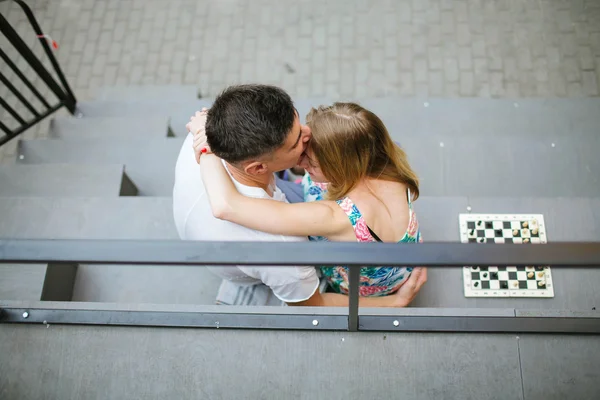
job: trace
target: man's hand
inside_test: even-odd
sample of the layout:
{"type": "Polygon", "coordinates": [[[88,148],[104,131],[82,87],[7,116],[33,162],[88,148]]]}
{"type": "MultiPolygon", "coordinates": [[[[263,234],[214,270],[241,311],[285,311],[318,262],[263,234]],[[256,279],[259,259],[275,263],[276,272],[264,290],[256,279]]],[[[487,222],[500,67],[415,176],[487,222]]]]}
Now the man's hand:
{"type": "MultiPolygon", "coordinates": [[[[409,278],[400,288],[396,293],[387,296],[359,297],[359,307],[363,308],[384,307],[406,307],[412,302],[421,288],[427,282],[427,272],[426,268],[420,267],[414,269],[409,278]]],[[[348,307],[349,299],[348,295],[333,293],[320,293],[318,288],[310,298],[302,302],[290,303],[287,304],[291,306],[312,306],[341,307],[348,307]]]]}
{"type": "Polygon", "coordinates": [[[417,267],[419,268],[414,268],[408,280],[399,288],[397,292],[391,295],[395,298],[395,307],[406,307],[411,303],[418,293],[422,286],[426,283],[427,279],[427,269],[423,267],[417,267]]]}
{"type": "Polygon", "coordinates": [[[193,146],[196,159],[197,163],[201,162],[200,161],[200,155],[210,152],[210,148],[208,144],[205,132],[205,128],[208,110],[207,108],[203,108],[202,111],[197,111],[194,116],[190,117],[190,122],[186,126],[187,130],[194,135],[193,146]]]}

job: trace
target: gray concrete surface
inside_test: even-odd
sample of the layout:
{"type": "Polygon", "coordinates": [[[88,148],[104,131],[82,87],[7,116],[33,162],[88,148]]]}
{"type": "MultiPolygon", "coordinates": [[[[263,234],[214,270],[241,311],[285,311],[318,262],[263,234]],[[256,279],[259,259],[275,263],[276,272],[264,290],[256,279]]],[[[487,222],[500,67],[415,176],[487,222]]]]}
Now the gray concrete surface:
{"type": "Polygon", "coordinates": [[[80,265],[77,273],[72,300],[80,302],[101,302],[124,303],[153,304],[214,304],[221,279],[211,272],[204,268],[194,268],[183,266],[167,266],[163,267],[124,265],[80,265]]]}
{"type": "MultiPolygon", "coordinates": [[[[600,162],[596,154],[600,144],[600,136],[590,135],[579,135],[578,140],[523,136],[516,141],[514,136],[472,135],[438,135],[434,134],[405,136],[395,129],[391,129],[392,137],[400,142],[409,156],[409,161],[420,179],[421,192],[429,196],[501,196],[518,197],[553,196],[580,197],[600,195],[600,162]],[[559,176],[561,185],[554,184],[559,176]]],[[[117,144],[102,137],[82,138],[67,140],[26,140],[20,142],[17,164],[66,163],[92,164],[123,163],[126,167],[126,172],[138,189],[141,196],[169,196],[172,192],[175,165],[184,137],[139,140],[131,137],[120,139],[117,144]]],[[[158,108],[157,104],[151,103],[151,109],[158,108]]],[[[389,125],[401,127],[402,122],[389,125]]],[[[137,110],[143,113],[144,106],[137,110]]]]}
{"type": "Polygon", "coordinates": [[[169,122],[166,116],[161,117],[149,116],[144,118],[110,117],[94,118],[92,115],[80,118],[66,117],[58,117],[53,119],[50,124],[49,137],[52,138],[67,139],[92,138],[111,140],[125,139],[129,137],[134,137],[141,140],[151,138],[165,138],[168,134],[168,130],[169,122]]]}
{"type": "Polygon", "coordinates": [[[50,165],[0,165],[0,197],[25,197],[29,196],[42,197],[67,197],[72,196],[95,197],[116,197],[122,195],[136,195],[137,191],[125,174],[124,165],[106,163],[108,164],[94,166],[79,164],[67,164],[62,163],[50,165]]]}
{"type": "Polygon", "coordinates": [[[518,341],[520,354],[524,399],[560,400],[565,399],[595,399],[600,397],[600,341],[597,336],[581,337],[572,337],[560,335],[532,335],[526,334],[520,336],[518,341]]]}
{"type": "Polygon", "coordinates": [[[163,197],[124,197],[116,198],[56,197],[52,198],[34,197],[11,197],[9,198],[0,198],[0,213],[2,223],[0,225],[0,237],[20,238],[102,239],[128,240],[126,239],[178,239],[173,220],[171,198],[163,197]]]}
{"type": "Polygon", "coordinates": [[[419,334],[322,332],[280,332],[152,328],[40,326],[0,325],[0,351],[7,356],[0,366],[0,393],[4,398],[35,399],[43,392],[46,397],[65,399],[114,399],[137,398],[153,399],[174,398],[246,399],[371,398],[385,398],[400,391],[404,399],[565,399],[596,399],[600,393],[598,374],[598,339],[589,336],[497,335],[419,334]],[[285,381],[276,378],[286,376],[285,381]]]}
{"type": "MultiPolygon", "coordinates": [[[[0,238],[28,238],[115,239],[120,240],[143,239],[150,240],[157,239],[178,240],[173,221],[171,198],[118,198],[56,197],[0,198],[0,238]]],[[[206,269],[183,267],[146,267],[123,265],[116,266],[98,265],[81,265],[77,272],[73,296],[74,301],[167,304],[213,304],[221,280],[206,269]]],[[[39,299],[46,266],[0,265],[0,298],[4,300],[24,300],[39,299]]]]}
{"type": "Polygon", "coordinates": [[[138,196],[171,196],[173,189],[175,163],[182,144],[182,138],[175,138],[143,139],[132,137],[124,138],[116,142],[102,138],[83,138],[67,140],[51,140],[43,139],[24,141],[20,141],[18,160],[18,164],[45,164],[66,163],[95,165],[100,166],[107,163],[123,163],[128,177],[138,189],[138,196]]]}
{"type": "Polygon", "coordinates": [[[297,333],[225,330],[164,329],[9,326],[0,326],[0,352],[10,355],[0,366],[0,392],[9,397],[16,395],[23,400],[36,398],[41,390],[64,400],[85,397],[89,399],[138,397],[147,399],[172,398],[250,399],[367,398],[386,398],[401,391],[404,399],[522,399],[519,359],[515,337],[510,335],[492,335],[412,334],[304,332],[297,333]],[[12,372],[15,368],[21,371],[18,380],[12,372]],[[35,339],[43,332],[44,340],[35,339]]]}
{"type": "Polygon", "coordinates": [[[0,298],[14,300],[38,301],[40,300],[46,272],[46,264],[35,264],[31,265],[15,264],[0,264],[0,298]]]}

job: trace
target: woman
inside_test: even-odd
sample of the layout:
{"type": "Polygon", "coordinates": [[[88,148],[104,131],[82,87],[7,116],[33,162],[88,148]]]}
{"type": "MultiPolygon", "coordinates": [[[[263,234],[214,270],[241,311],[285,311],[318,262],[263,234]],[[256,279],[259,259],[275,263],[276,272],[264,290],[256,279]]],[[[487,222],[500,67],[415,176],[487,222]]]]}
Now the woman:
{"type": "MultiPolygon", "coordinates": [[[[237,192],[220,160],[209,153],[202,131],[196,136],[195,144],[197,155],[204,146],[201,164],[202,176],[215,217],[269,233],[302,236],[310,236],[311,240],[408,243],[417,243],[422,241],[416,216],[412,204],[419,196],[418,180],[411,168],[402,149],[393,142],[382,121],[373,113],[354,103],[336,103],[331,106],[311,110],[306,119],[312,133],[311,142],[300,164],[308,172],[303,181],[306,203],[291,204],[245,197],[237,192]]],[[[409,277],[413,268],[377,266],[361,268],[360,296],[383,296],[396,292],[409,277]]],[[[348,269],[343,266],[321,268],[331,288],[337,293],[348,294],[348,269]]]]}

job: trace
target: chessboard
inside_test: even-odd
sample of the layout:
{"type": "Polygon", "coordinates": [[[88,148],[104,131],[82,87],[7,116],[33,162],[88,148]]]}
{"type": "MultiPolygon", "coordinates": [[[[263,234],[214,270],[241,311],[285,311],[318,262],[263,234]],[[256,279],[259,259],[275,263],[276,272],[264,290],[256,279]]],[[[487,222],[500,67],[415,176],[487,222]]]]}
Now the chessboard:
{"type": "MultiPolygon", "coordinates": [[[[464,293],[466,297],[554,297],[551,269],[547,266],[463,266],[464,293]]],[[[545,244],[547,240],[543,214],[459,214],[460,237],[462,243],[537,244],[545,244]]]]}

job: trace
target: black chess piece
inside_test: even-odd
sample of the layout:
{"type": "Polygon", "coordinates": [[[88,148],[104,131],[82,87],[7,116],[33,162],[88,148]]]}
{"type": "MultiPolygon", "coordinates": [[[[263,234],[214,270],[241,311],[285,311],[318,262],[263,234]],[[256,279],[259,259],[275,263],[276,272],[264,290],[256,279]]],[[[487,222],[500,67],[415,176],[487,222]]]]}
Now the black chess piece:
{"type": "Polygon", "coordinates": [[[491,278],[494,279],[498,279],[498,273],[496,272],[492,272],[491,274],[491,278]]]}

